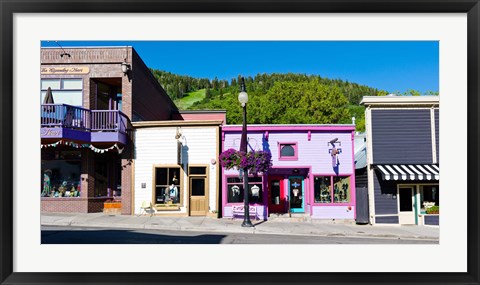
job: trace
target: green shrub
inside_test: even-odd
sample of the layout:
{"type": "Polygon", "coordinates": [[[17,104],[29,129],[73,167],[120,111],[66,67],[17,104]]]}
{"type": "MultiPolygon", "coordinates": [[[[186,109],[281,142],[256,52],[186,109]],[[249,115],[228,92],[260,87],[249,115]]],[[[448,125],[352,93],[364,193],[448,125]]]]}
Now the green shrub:
{"type": "Polygon", "coordinates": [[[433,206],[429,208],[426,211],[427,214],[439,214],[439,206],[433,206]]]}

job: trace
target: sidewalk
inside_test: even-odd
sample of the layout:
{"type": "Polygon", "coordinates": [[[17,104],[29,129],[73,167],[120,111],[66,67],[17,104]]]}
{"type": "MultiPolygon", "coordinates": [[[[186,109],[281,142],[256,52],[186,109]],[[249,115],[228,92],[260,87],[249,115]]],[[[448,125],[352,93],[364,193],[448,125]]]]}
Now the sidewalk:
{"type": "Polygon", "coordinates": [[[66,213],[41,213],[41,225],[46,226],[100,227],[105,228],[164,230],[194,231],[228,233],[276,234],[283,235],[331,236],[354,237],[368,237],[404,239],[418,239],[439,240],[439,227],[429,226],[372,225],[359,225],[342,221],[324,221],[320,220],[306,221],[294,221],[290,222],[270,220],[266,221],[252,221],[254,228],[242,228],[240,219],[235,220],[223,218],[218,219],[206,217],[183,217],[141,216],[109,215],[101,213],[78,214],[66,213]]]}

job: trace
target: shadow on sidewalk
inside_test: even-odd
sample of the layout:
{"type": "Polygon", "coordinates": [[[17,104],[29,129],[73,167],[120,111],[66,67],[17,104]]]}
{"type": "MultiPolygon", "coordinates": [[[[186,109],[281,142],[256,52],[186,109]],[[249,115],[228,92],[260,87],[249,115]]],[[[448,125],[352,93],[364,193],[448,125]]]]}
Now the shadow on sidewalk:
{"type": "Polygon", "coordinates": [[[65,231],[59,230],[41,230],[41,243],[44,244],[220,244],[226,236],[224,235],[203,235],[181,236],[158,234],[139,233],[131,231],[109,230],[69,230],[65,231]]]}

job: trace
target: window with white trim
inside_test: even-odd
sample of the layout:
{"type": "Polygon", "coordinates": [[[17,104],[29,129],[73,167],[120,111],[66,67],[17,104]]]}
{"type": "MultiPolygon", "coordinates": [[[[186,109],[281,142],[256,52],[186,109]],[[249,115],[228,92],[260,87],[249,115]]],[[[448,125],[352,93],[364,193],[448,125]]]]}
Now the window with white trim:
{"type": "Polygon", "coordinates": [[[41,79],[41,104],[43,104],[48,87],[51,88],[54,101],[55,104],[66,104],[74,106],[83,107],[83,78],[62,78],[60,79],[41,79]]]}

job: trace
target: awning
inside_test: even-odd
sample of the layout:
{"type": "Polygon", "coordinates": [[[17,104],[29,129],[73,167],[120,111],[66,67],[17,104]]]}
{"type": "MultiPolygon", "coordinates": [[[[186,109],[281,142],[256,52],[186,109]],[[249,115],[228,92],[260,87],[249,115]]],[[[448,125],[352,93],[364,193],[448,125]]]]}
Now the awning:
{"type": "Polygon", "coordinates": [[[399,165],[387,164],[382,165],[376,165],[375,168],[379,170],[382,176],[383,180],[439,180],[439,166],[432,164],[405,164],[399,165]]]}

